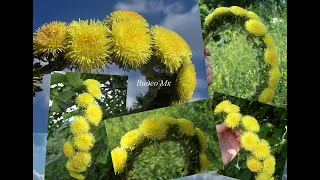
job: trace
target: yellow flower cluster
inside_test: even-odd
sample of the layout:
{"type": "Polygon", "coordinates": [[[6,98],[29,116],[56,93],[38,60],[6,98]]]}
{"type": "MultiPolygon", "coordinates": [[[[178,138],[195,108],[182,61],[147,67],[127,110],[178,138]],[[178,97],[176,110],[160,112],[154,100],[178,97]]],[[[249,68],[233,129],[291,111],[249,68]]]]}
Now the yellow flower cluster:
{"type": "Polygon", "coordinates": [[[200,151],[199,152],[199,163],[201,166],[199,170],[203,170],[207,168],[208,162],[207,156],[204,151],[206,140],[205,134],[199,128],[195,127],[191,121],[182,117],[177,119],[169,116],[162,116],[155,118],[144,119],[137,129],[129,131],[122,136],[120,142],[120,146],[115,148],[111,152],[112,160],[115,174],[119,174],[124,173],[128,162],[129,156],[138,146],[142,144],[146,141],[162,141],[170,139],[171,136],[169,132],[177,133],[174,137],[179,138],[190,137],[188,138],[197,137],[200,151]],[[178,129],[178,131],[173,131],[169,128],[178,129]]]}
{"type": "Polygon", "coordinates": [[[274,174],[276,161],[274,155],[271,155],[271,151],[269,143],[265,140],[260,138],[257,133],[260,131],[260,126],[257,120],[253,116],[245,115],[243,116],[240,112],[240,108],[233,108],[239,110],[235,112],[227,112],[226,109],[231,106],[237,106],[232,104],[229,100],[224,100],[218,104],[215,108],[214,113],[216,115],[219,113],[225,115],[224,123],[225,123],[227,127],[234,129],[241,129],[242,131],[240,138],[241,147],[250,152],[250,154],[247,159],[247,166],[250,171],[257,173],[256,179],[268,179],[272,178],[273,174],[274,174]]]}
{"type": "MultiPolygon", "coordinates": [[[[68,160],[66,164],[66,168],[69,172],[70,176],[76,179],[83,180],[86,178],[82,173],[86,171],[89,166],[90,166],[92,159],[90,152],[94,145],[95,141],[94,135],[90,131],[90,125],[97,126],[101,121],[103,115],[100,107],[95,102],[95,98],[98,98],[91,92],[85,92],[77,96],[76,101],[76,105],[81,108],[84,108],[84,115],[79,115],[74,118],[70,126],[71,131],[73,136],[72,140],[65,142],[63,146],[63,151],[68,160]]],[[[92,88],[96,88],[101,94],[100,89],[101,85],[97,80],[91,79],[86,79],[83,83],[87,90],[92,88]]]]}

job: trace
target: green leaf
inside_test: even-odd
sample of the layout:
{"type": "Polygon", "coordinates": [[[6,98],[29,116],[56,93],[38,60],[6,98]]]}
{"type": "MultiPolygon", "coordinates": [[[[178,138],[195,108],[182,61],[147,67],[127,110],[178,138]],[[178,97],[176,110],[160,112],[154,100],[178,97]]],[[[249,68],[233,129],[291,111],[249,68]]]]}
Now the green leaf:
{"type": "Polygon", "coordinates": [[[68,101],[72,100],[72,97],[76,94],[72,91],[62,91],[64,92],[59,93],[56,97],[61,103],[65,105],[69,104],[68,101]]]}
{"type": "Polygon", "coordinates": [[[98,154],[97,158],[97,162],[104,164],[108,163],[107,162],[108,157],[109,155],[109,151],[107,150],[106,150],[102,151],[102,152],[98,154]]]}
{"type": "Polygon", "coordinates": [[[59,113],[60,111],[61,113],[61,110],[59,106],[59,101],[55,100],[54,99],[50,108],[51,111],[54,111],[59,113]]]}
{"type": "Polygon", "coordinates": [[[71,86],[76,89],[81,89],[83,81],[81,78],[81,74],[79,73],[66,73],[66,82],[71,86]]]}
{"type": "Polygon", "coordinates": [[[242,180],[249,180],[251,177],[251,171],[249,169],[245,169],[241,174],[240,172],[239,179],[242,180]]]}
{"type": "Polygon", "coordinates": [[[286,161],[284,160],[282,160],[276,163],[276,168],[280,168],[280,169],[284,168],[285,164],[286,161]]]}
{"type": "Polygon", "coordinates": [[[55,73],[51,75],[51,85],[58,84],[59,83],[63,83],[64,81],[65,75],[61,73],[55,73]]]}

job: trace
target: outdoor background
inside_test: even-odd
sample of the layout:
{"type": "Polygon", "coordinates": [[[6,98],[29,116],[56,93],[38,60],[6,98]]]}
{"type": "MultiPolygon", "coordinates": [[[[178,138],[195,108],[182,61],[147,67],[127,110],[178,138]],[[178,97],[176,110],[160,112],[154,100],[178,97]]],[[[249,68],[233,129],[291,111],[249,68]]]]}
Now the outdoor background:
{"type": "MultiPolygon", "coordinates": [[[[217,42],[211,41],[207,46],[211,53],[210,59],[213,69],[214,80],[209,89],[211,97],[214,92],[218,92],[244,98],[248,97],[254,90],[257,84],[257,62],[255,58],[255,50],[245,37],[239,30],[243,28],[238,25],[226,25],[227,29],[219,34],[221,38],[216,41],[217,42]]],[[[287,107],[287,8],[285,0],[199,0],[201,21],[203,23],[206,16],[216,8],[222,6],[228,7],[233,6],[238,6],[254,12],[260,17],[262,22],[266,25],[268,31],[272,36],[275,42],[279,59],[279,67],[281,74],[281,79],[275,90],[275,96],[270,104],[282,107],[287,107]]]]}
{"type": "MultiPolygon", "coordinates": [[[[274,106],[260,103],[258,101],[252,102],[248,101],[248,100],[228,95],[218,93],[214,93],[212,101],[212,109],[214,110],[215,106],[224,100],[230,100],[234,104],[240,107],[240,113],[244,115],[250,115],[256,118],[260,125],[260,130],[258,134],[260,138],[268,141],[271,147],[271,153],[275,156],[276,160],[276,170],[274,176],[276,180],[281,180],[287,157],[287,110],[284,108],[274,106]]],[[[246,165],[247,153],[242,149],[238,154],[232,161],[232,162],[219,172],[219,174],[230,177],[232,177],[243,180],[254,180],[254,174],[248,169],[246,165]]],[[[222,123],[224,119],[215,119],[214,122],[218,124],[222,123]]]]}
{"type": "MultiPolygon", "coordinates": [[[[204,132],[206,139],[205,151],[209,161],[208,166],[208,170],[212,170],[221,169],[223,165],[217,135],[216,128],[212,113],[211,100],[208,99],[195,102],[158,109],[129,115],[106,120],[106,128],[110,146],[110,150],[120,145],[121,137],[128,131],[138,128],[139,124],[146,118],[165,116],[170,116],[176,118],[185,118],[193,122],[195,127],[199,128],[204,132]]],[[[156,179],[161,180],[165,179],[178,178],[180,173],[179,169],[184,165],[184,159],[183,152],[176,143],[168,142],[159,144],[156,143],[145,148],[144,147],[143,153],[138,156],[134,163],[134,172],[130,174],[131,178],[134,179],[154,180],[156,179]]]]}

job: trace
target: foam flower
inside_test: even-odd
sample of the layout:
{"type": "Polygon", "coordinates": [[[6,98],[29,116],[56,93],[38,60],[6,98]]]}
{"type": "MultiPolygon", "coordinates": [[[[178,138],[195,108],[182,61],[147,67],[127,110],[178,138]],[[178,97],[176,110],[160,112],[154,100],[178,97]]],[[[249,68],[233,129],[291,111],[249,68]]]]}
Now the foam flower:
{"type": "Polygon", "coordinates": [[[90,129],[90,125],[89,124],[85,118],[86,117],[80,116],[76,116],[73,120],[71,124],[71,132],[75,135],[84,133],[88,133],[90,129]]]}
{"type": "Polygon", "coordinates": [[[189,101],[192,97],[193,94],[196,87],[196,73],[195,68],[193,64],[189,63],[189,64],[183,66],[179,71],[176,81],[177,91],[179,98],[180,101],[185,102],[189,101]]]}
{"type": "Polygon", "coordinates": [[[194,127],[192,121],[188,120],[184,118],[179,118],[178,121],[179,130],[181,134],[189,136],[193,136],[195,133],[194,127]]]}
{"type": "Polygon", "coordinates": [[[143,136],[141,132],[140,133],[139,129],[134,129],[136,130],[132,130],[128,132],[124,135],[122,137],[120,143],[122,147],[127,148],[133,148],[142,142],[143,138],[143,136]]]}
{"type": "Polygon", "coordinates": [[[126,165],[127,161],[128,155],[125,149],[121,147],[118,147],[114,149],[111,152],[111,156],[115,173],[118,174],[120,174],[124,169],[126,165]]]}
{"type": "Polygon", "coordinates": [[[145,137],[150,138],[148,139],[159,140],[164,139],[166,136],[167,131],[168,127],[164,122],[159,120],[153,119],[146,119],[139,125],[139,129],[145,137]]]}
{"type": "Polygon", "coordinates": [[[256,36],[261,36],[265,35],[267,30],[264,24],[259,21],[254,19],[251,19],[245,22],[245,24],[246,30],[250,33],[256,36]]]}
{"type": "Polygon", "coordinates": [[[102,116],[103,114],[101,109],[100,106],[94,103],[92,104],[90,104],[85,111],[85,116],[88,122],[95,126],[98,126],[102,119],[102,116]]]}

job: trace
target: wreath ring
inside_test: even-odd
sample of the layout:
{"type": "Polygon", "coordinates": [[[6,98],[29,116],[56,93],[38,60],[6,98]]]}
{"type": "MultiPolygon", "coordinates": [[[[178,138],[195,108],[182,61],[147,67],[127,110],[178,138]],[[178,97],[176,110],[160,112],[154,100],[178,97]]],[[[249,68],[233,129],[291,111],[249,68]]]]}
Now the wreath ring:
{"type": "Polygon", "coordinates": [[[222,7],[216,8],[213,12],[206,16],[202,32],[205,45],[207,45],[210,40],[220,32],[224,30],[221,25],[227,22],[233,24],[239,23],[244,25],[245,32],[249,34],[249,41],[251,41],[258,50],[257,59],[259,67],[258,70],[258,81],[259,81],[254,93],[252,93],[247,99],[253,100],[257,100],[262,103],[266,103],[267,104],[271,102],[274,96],[275,92],[275,88],[278,83],[280,79],[281,74],[278,65],[278,59],[276,51],[276,47],[273,40],[271,35],[267,31],[267,29],[260,19],[254,12],[246,10],[240,7],[236,6],[229,7],[222,7]],[[259,41],[255,41],[256,38],[259,41]]]}
{"type": "Polygon", "coordinates": [[[111,156],[112,158],[114,171],[118,179],[127,179],[128,174],[133,167],[134,163],[133,160],[142,153],[144,148],[154,143],[158,143],[170,141],[179,143],[183,149],[185,154],[185,167],[182,168],[182,176],[186,176],[196,174],[206,169],[207,168],[208,160],[204,150],[206,138],[203,132],[198,128],[193,126],[192,122],[184,118],[176,118],[165,116],[158,118],[144,119],[137,129],[132,130],[123,135],[120,142],[120,146],[114,148],[111,152],[111,156]]]}

